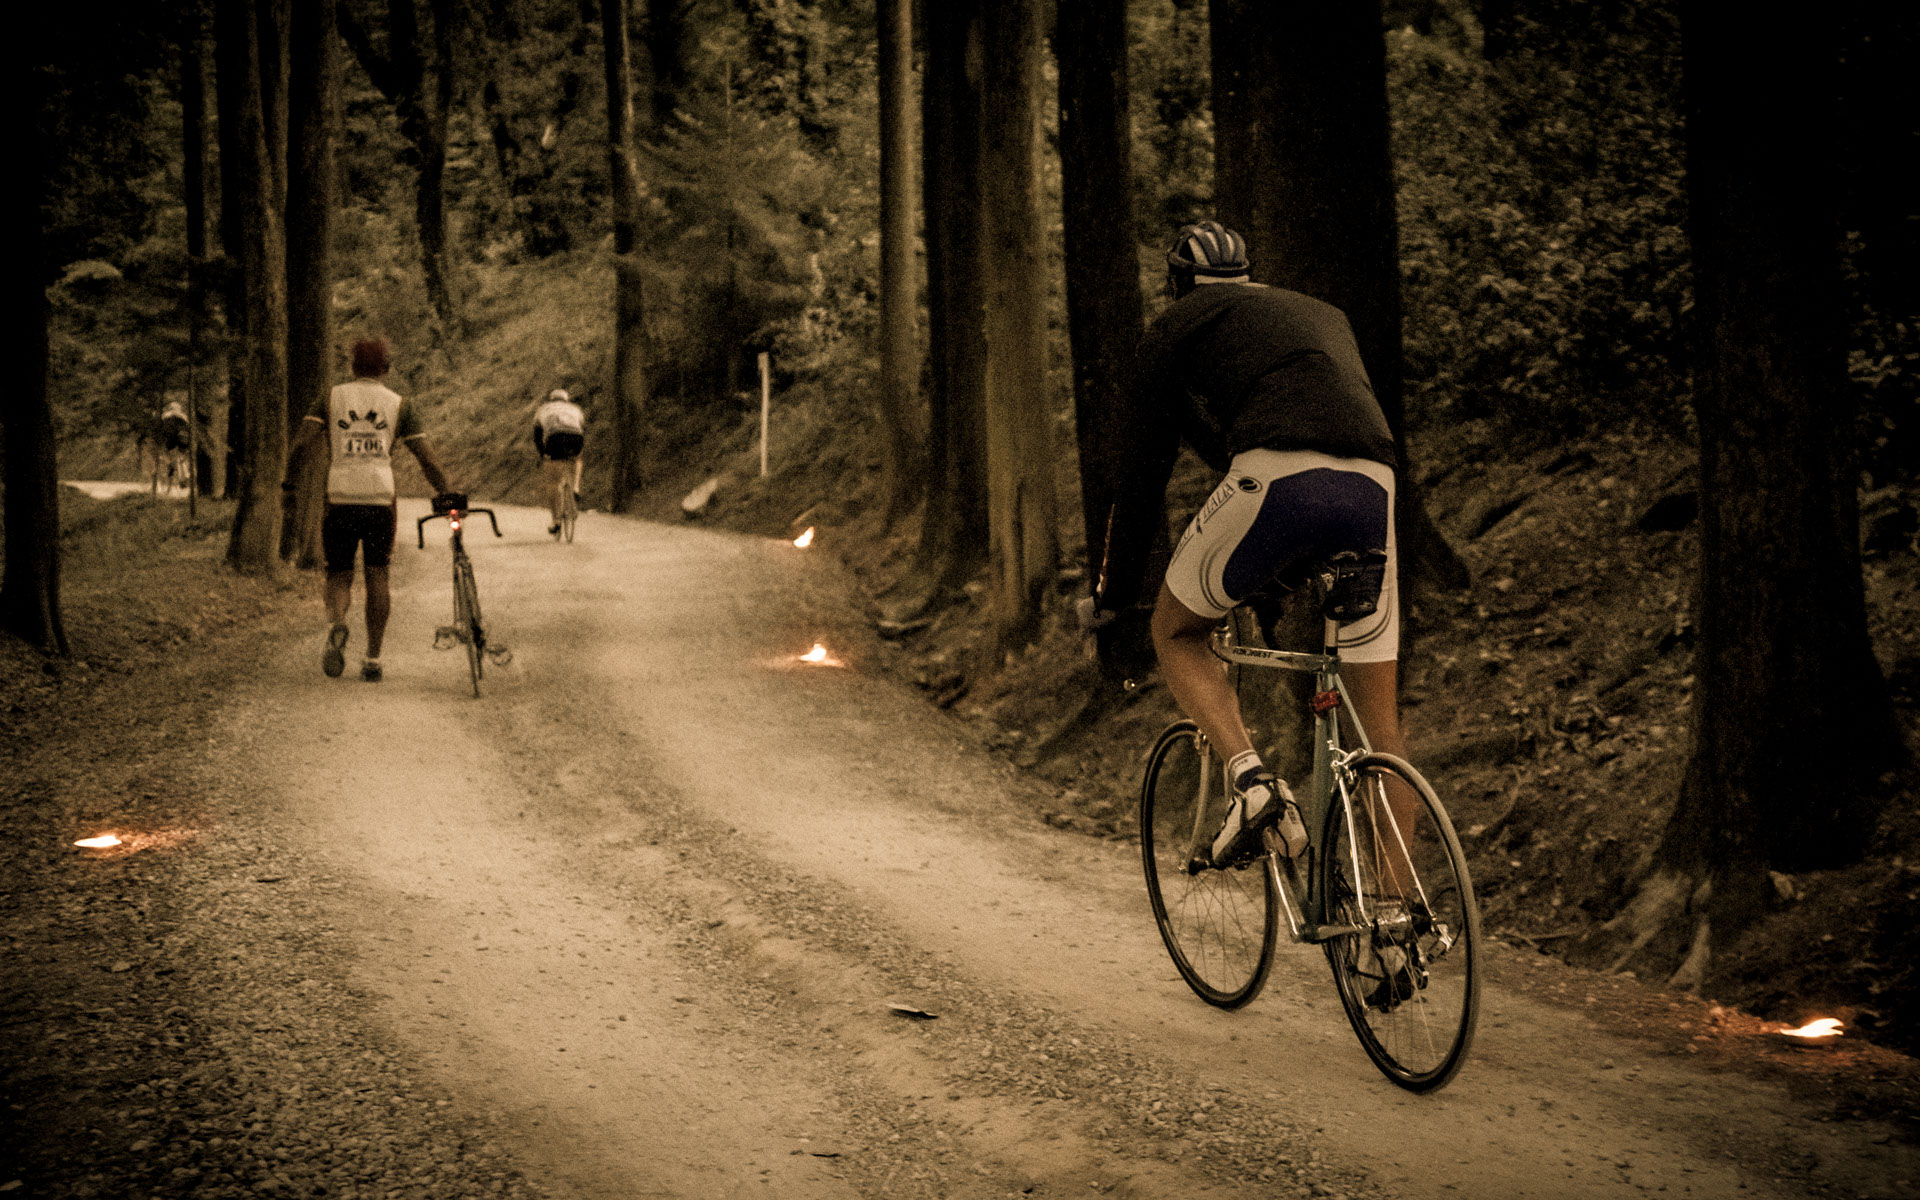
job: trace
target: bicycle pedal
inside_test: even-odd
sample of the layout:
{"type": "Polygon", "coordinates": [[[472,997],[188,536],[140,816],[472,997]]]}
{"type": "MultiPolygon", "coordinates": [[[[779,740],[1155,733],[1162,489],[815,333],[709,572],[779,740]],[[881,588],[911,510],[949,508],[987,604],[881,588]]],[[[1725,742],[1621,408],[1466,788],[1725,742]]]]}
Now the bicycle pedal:
{"type": "Polygon", "coordinates": [[[458,628],[451,626],[440,626],[435,629],[433,649],[438,650],[448,650],[460,644],[466,640],[458,628]]]}
{"type": "Polygon", "coordinates": [[[511,648],[502,645],[488,646],[487,653],[489,658],[496,666],[503,667],[509,665],[513,659],[513,652],[511,648]]]}

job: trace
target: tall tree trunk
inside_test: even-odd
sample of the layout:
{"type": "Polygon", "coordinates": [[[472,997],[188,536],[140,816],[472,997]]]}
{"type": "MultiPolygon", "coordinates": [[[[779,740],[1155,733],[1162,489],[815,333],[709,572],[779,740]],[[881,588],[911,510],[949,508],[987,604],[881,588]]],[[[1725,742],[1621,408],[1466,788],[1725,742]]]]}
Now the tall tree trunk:
{"type": "Polygon", "coordinates": [[[275,204],[284,212],[287,190],[292,42],[291,0],[256,0],[254,10],[257,23],[261,81],[261,99],[272,190],[275,204]]]}
{"type": "Polygon", "coordinates": [[[640,264],[638,230],[642,193],[633,142],[633,107],[626,0],[602,0],[603,49],[608,109],[607,119],[610,187],[613,203],[615,274],[613,417],[615,447],[611,486],[613,511],[625,511],[642,486],[641,419],[647,400],[647,349],[643,281],[640,264]]]}
{"type": "Polygon", "coordinates": [[[223,40],[239,39],[242,48],[222,57],[222,64],[236,62],[243,71],[236,137],[240,158],[235,166],[241,246],[240,268],[245,300],[245,392],[249,401],[244,418],[245,458],[240,471],[239,501],[228,550],[228,562],[242,571],[270,573],[277,567],[281,520],[280,484],[284,473],[287,441],[286,402],[286,267],[283,214],[277,207],[262,92],[260,28],[249,0],[218,0],[216,36],[223,40]]]}
{"type": "Polygon", "coordinates": [[[30,79],[30,137],[24,182],[13,190],[17,225],[29,243],[10,271],[17,299],[31,316],[27,381],[33,385],[15,394],[0,410],[0,470],[4,485],[4,577],[0,579],[0,629],[39,647],[62,655],[71,652],[61,620],[58,473],[52,409],[47,386],[49,356],[43,194],[50,155],[40,120],[46,106],[30,79]]]}
{"type": "Polygon", "coordinates": [[[984,0],[982,75],[984,96],[980,169],[984,240],[987,446],[991,595],[997,641],[1003,652],[1022,648],[1036,637],[1047,593],[1058,568],[1057,504],[1052,443],[1053,405],[1047,378],[1046,314],[1048,255],[1039,196],[1038,165],[1043,31],[1040,0],[984,0]]]}
{"type": "Polygon", "coordinates": [[[241,134],[246,97],[247,57],[251,45],[250,20],[246,30],[229,30],[228,25],[244,16],[249,18],[251,9],[214,0],[214,44],[220,207],[218,229],[222,253],[210,273],[217,277],[222,303],[222,357],[226,386],[226,412],[221,437],[224,460],[219,495],[237,499],[246,456],[246,368],[242,345],[246,336],[246,290],[241,266],[244,237],[241,163],[245,155],[241,134]]]}
{"type": "Polygon", "coordinates": [[[1700,444],[1700,571],[1692,747],[1678,802],[1637,898],[1601,941],[1627,944],[1616,965],[1675,972],[1681,985],[1703,981],[1712,951],[1764,912],[1771,869],[1790,873],[1857,861],[1880,814],[1885,790],[1877,779],[1903,752],[1867,631],[1858,538],[1857,479],[1850,446],[1855,414],[1846,385],[1846,334],[1839,264],[1835,151],[1836,43],[1833,26],[1818,18],[1791,23],[1726,21],[1714,5],[1682,5],[1689,225],[1694,267],[1694,392],[1700,444]],[[1783,168],[1820,186],[1781,186],[1783,168]]]}
{"type": "Polygon", "coordinates": [[[1222,219],[1248,237],[1254,278],[1308,294],[1343,309],[1351,324],[1372,384],[1401,452],[1395,516],[1402,579],[1458,589],[1468,582],[1464,565],[1429,518],[1405,438],[1400,283],[1395,195],[1390,155],[1381,10],[1378,0],[1333,5],[1300,0],[1210,0],[1217,196],[1222,219]]]}
{"type": "Polygon", "coordinates": [[[1115,471],[1099,469],[1110,453],[1098,438],[1125,389],[1144,319],[1133,211],[1125,0],[1060,0],[1055,41],[1059,80],[1059,107],[1068,325],[1073,359],[1073,379],[1088,579],[1096,579],[1100,563],[1090,560],[1102,551],[1113,497],[1104,494],[1099,480],[1115,477],[1115,471]]]}
{"type": "Polygon", "coordinates": [[[388,66],[402,131],[410,147],[409,159],[416,172],[415,207],[417,233],[420,240],[423,281],[430,305],[443,324],[452,324],[455,312],[450,286],[444,190],[450,64],[442,61],[438,48],[444,40],[440,32],[452,18],[442,0],[429,0],[436,52],[430,55],[416,0],[388,0],[389,42],[388,66]]]}
{"type": "Polygon", "coordinates": [[[988,525],[984,404],[985,348],[979,193],[981,98],[978,77],[969,77],[968,62],[978,64],[983,51],[978,0],[926,6],[926,67],[922,94],[923,186],[929,301],[929,432],[922,525],[913,568],[902,595],[889,603],[888,617],[904,621],[947,599],[986,563],[986,546],[977,533],[988,525]]]}
{"type": "MultiPolygon", "coordinates": [[[[290,85],[289,182],[287,208],[288,330],[288,434],[293,437],[316,400],[330,389],[334,364],[332,305],[331,237],[337,189],[333,147],[338,116],[339,64],[336,0],[293,0],[292,25],[294,53],[290,85]]],[[[281,547],[283,555],[304,569],[321,564],[320,526],[324,510],[327,465],[324,454],[307,454],[293,479],[290,521],[281,547]]]]}
{"type": "MultiPolygon", "coordinates": [[[[658,138],[670,125],[674,112],[690,81],[688,55],[692,41],[690,25],[692,0],[647,0],[644,39],[650,69],[649,94],[650,136],[658,138]]],[[[885,67],[881,66],[882,84],[884,88],[885,67]]],[[[880,0],[884,5],[894,0],[880,0]]]]}
{"type": "Polygon", "coordinates": [[[881,287],[879,411],[886,455],[885,523],[890,529],[920,498],[922,477],[921,442],[917,427],[919,367],[917,339],[918,301],[914,220],[911,0],[878,0],[878,54],[880,113],[881,287]]]}
{"type": "Polygon", "coordinates": [[[191,462],[190,516],[197,514],[198,494],[210,493],[213,456],[208,453],[206,432],[211,398],[208,380],[224,372],[224,355],[217,370],[209,370],[207,333],[208,213],[206,46],[205,9],[202,0],[191,0],[181,30],[182,69],[181,96],[183,122],[183,193],[188,263],[188,403],[191,462]]]}

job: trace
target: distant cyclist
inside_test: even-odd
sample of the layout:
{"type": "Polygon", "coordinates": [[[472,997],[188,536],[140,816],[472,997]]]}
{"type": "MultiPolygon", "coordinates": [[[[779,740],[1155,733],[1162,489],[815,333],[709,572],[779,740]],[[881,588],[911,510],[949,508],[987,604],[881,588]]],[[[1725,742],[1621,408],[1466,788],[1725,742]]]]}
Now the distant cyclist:
{"type": "Polygon", "coordinates": [[[1151,630],[1159,665],[1173,696],[1227,762],[1235,800],[1212,846],[1213,862],[1225,865],[1259,846],[1261,830],[1274,825],[1291,855],[1305,846],[1305,831],[1288,787],[1263,766],[1243,723],[1236,695],[1208,643],[1215,626],[1237,603],[1271,580],[1311,568],[1340,551],[1386,551],[1386,585],[1375,614],[1343,627],[1338,637],[1342,668],[1356,711],[1376,749],[1402,753],[1396,694],[1398,619],[1392,556],[1396,448],[1343,312],[1297,292],[1250,283],[1246,242],[1215,221],[1183,227],[1167,256],[1174,303],[1150,326],[1141,346],[1136,381],[1099,436],[1115,450],[1094,467],[1107,473],[1104,494],[1115,496],[1090,623],[1098,625],[1137,601],[1175,457],[1183,440],[1223,477],[1178,544],[1152,613],[1151,630]]]}
{"type": "Polygon", "coordinates": [[[391,457],[396,440],[407,445],[438,494],[450,491],[447,476],[426,441],[414,406],[383,385],[389,370],[388,346],[382,339],[357,341],[352,351],[353,380],[336,386],[313,406],[292,453],[303,454],[325,438],[330,454],[322,538],[326,568],[324,599],[330,626],[321,664],[326,675],[337,678],[343,673],[349,630],[345,622],[350,603],[356,551],[363,551],[367,644],[361,670],[363,680],[378,682],[383,676],[380,654],[390,611],[389,566],[396,530],[395,486],[391,457]]]}
{"type": "Polygon", "coordinates": [[[556,537],[560,534],[562,514],[570,492],[576,503],[581,481],[585,415],[565,389],[554,389],[534,413],[533,438],[540,461],[543,486],[552,519],[548,532],[556,537]]]}

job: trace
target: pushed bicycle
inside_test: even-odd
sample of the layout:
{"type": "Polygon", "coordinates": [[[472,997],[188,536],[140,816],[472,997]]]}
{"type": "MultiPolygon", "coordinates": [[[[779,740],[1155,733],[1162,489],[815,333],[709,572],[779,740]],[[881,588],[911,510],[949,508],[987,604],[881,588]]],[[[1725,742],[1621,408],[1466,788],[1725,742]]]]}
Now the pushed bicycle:
{"type": "Polygon", "coordinates": [[[1325,633],[1320,654],[1282,651],[1255,645],[1258,623],[1250,607],[1237,608],[1212,645],[1239,687],[1246,668],[1310,672],[1316,678],[1310,702],[1314,756],[1309,785],[1293,789],[1310,841],[1302,853],[1289,858],[1277,833],[1269,827],[1258,850],[1233,862],[1215,863],[1210,855],[1231,795],[1223,763],[1193,721],[1176,721],[1161,734],[1150,756],[1139,800],[1143,867],[1155,919],[1176,968],[1198,996],[1217,1007],[1236,1009],[1257,997],[1271,970],[1282,915],[1291,940],[1323,947],[1347,1019],[1372,1061],[1393,1083],[1417,1093],[1439,1088],[1457,1073],[1472,1042],[1478,1011],[1480,924],[1465,857],[1448,815],[1428,782],[1403,758],[1372,751],[1340,677],[1335,614],[1347,621],[1371,612],[1363,591],[1367,571],[1377,580],[1385,556],[1344,554],[1317,577],[1325,633]],[[1342,747],[1342,711],[1352,731],[1353,748],[1342,747]]]}
{"type": "Polygon", "coordinates": [[[444,493],[433,498],[433,512],[418,519],[416,526],[417,546],[424,549],[424,524],[440,517],[448,520],[451,533],[453,598],[453,623],[435,628],[435,650],[451,649],[455,645],[465,645],[474,695],[480,697],[485,660],[491,659],[497,667],[503,667],[512,661],[512,652],[507,646],[489,642],[471,561],[464,547],[463,528],[466,518],[476,513],[486,515],[496,537],[502,536],[491,508],[468,508],[468,496],[463,493],[444,493]]]}

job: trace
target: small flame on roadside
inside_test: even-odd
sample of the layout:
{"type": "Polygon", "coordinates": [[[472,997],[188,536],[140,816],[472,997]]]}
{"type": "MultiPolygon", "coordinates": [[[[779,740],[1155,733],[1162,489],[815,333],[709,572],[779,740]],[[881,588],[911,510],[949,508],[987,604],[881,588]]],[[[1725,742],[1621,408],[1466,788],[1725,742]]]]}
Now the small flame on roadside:
{"type": "Polygon", "coordinates": [[[77,840],[73,845],[84,848],[107,848],[122,845],[122,841],[117,836],[110,834],[77,840]]]}
{"type": "Polygon", "coordinates": [[[822,644],[816,643],[811,650],[800,656],[800,661],[812,663],[825,663],[829,661],[828,652],[822,644]]]}
{"type": "Polygon", "coordinates": [[[1842,1022],[1834,1018],[1821,1018],[1795,1029],[1787,1029],[1779,1031],[1785,1036],[1814,1039],[1843,1036],[1842,1022]]]}
{"type": "Polygon", "coordinates": [[[811,545],[814,538],[815,528],[810,526],[793,541],[793,545],[798,548],[805,548],[811,545]]]}

